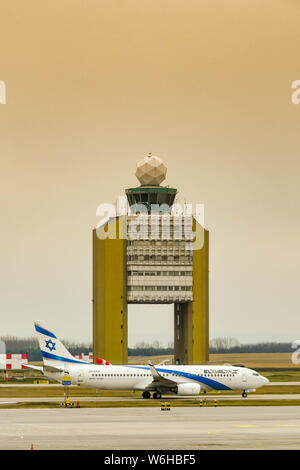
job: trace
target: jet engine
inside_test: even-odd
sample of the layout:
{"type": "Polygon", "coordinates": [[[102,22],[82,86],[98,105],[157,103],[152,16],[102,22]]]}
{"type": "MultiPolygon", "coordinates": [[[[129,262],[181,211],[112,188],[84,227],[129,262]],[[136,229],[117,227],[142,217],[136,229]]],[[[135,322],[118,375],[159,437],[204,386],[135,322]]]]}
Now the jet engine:
{"type": "Polygon", "coordinates": [[[200,394],[201,387],[199,384],[195,383],[187,383],[183,384],[178,384],[177,389],[177,395],[181,396],[198,395],[200,394]]]}

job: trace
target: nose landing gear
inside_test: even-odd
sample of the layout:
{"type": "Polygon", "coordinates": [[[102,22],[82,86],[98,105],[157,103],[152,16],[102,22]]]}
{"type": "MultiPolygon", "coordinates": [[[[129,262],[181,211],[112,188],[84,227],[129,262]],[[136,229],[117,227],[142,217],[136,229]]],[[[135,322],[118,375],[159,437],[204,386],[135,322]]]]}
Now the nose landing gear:
{"type": "Polygon", "coordinates": [[[247,398],[247,394],[245,390],[244,390],[242,394],[243,399],[244,398],[247,398]]]}

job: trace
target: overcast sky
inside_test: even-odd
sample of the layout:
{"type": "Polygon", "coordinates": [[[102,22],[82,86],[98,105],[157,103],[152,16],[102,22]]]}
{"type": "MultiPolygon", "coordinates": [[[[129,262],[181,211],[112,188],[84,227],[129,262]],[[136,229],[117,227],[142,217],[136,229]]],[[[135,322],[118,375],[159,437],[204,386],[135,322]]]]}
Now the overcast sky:
{"type": "MultiPolygon", "coordinates": [[[[60,336],[72,340],[92,340],[92,230],[97,221],[96,207],[103,202],[114,202],[124,189],[139,184],[134,175],[136,163],[149,152],[161,157],[168,168],[166,183],[178,188],[180,197],[188,203],[205,203],[205,224],[210,233],[210,337],[233,336],[242,342],[271,341],[291,341],[300,338],[299,292],[300,267],[299,176],[300,165],[299,152],[300,106],[291,103],[292,81],[299,79],[300,7],[298,0],[89,0],[13,0],[1,0],[0,31],[1,58],[0,77],[6,84],[8,104],[0,105],[1,210],[0,334],[28,336],[33,334],[33,320],[41,319],[60,336]]],[[[129,344],[157,339],[166,345],[173,337],[172,306],[129,306],[129,344]]]]}

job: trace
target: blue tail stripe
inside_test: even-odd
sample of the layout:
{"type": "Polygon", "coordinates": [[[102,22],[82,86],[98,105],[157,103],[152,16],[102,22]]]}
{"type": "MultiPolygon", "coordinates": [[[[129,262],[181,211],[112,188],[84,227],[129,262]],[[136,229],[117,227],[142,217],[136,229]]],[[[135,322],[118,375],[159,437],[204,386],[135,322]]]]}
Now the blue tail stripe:
{"type": "Polygon", "coordinates": [[[36,324],[35,323],[35,327],[36,331],[40,333],[48,336],[54,338],[56,338],[56,336],[52,333],[49,331],[42,328],[36,324]]]}
{"type": "Polygon", "coordinates": [[[64,358],[65,357],[55,355],[45,351],[41,351],[42,357],[44,357],[50,359],[66,362],[84,364],[90,364],[87,362],[74,359],[64,358]]]}

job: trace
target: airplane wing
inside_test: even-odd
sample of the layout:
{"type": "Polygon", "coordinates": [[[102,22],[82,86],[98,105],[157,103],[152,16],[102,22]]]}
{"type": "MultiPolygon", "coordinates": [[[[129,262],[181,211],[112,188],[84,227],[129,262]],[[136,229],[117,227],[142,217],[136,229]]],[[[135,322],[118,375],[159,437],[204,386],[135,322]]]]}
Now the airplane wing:
{"type": "Polygon", "coordinates": [[[148,362],[153,380],[145,389],[148,390],[159,387],[161,388],[165,388],[170,389],[176,387],[178,384],[174,381],[170,379],[168,379],[164,377],[158,372],[153,364],[149,361],[148,362]]]}

